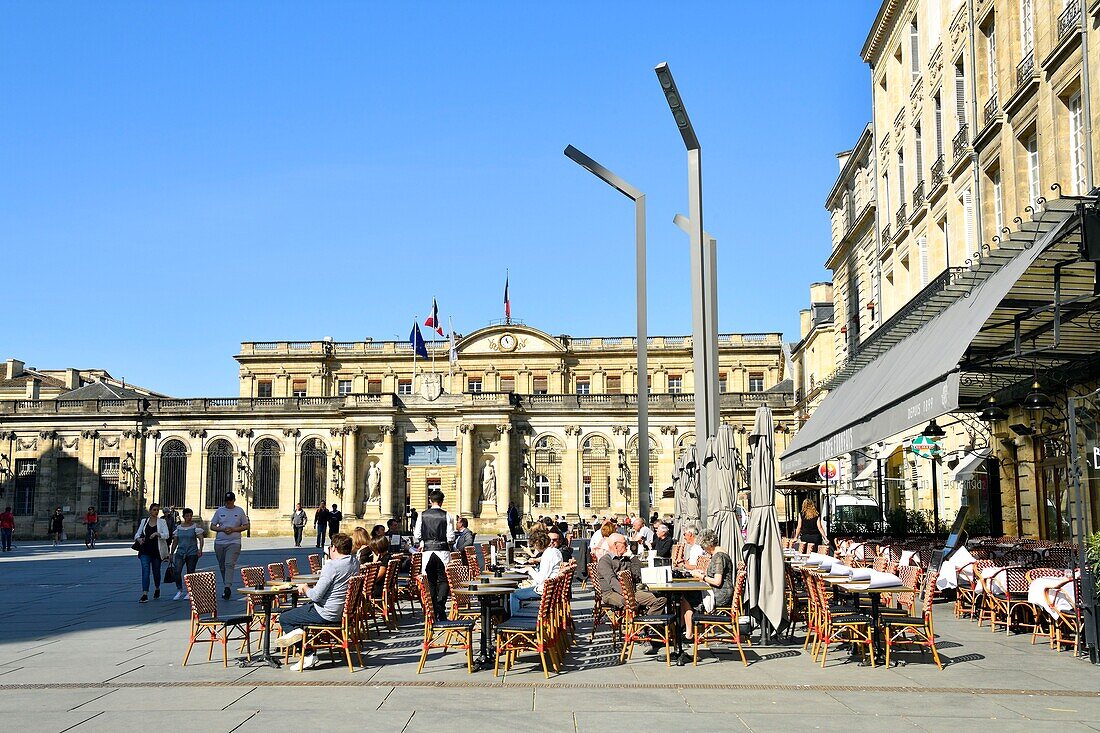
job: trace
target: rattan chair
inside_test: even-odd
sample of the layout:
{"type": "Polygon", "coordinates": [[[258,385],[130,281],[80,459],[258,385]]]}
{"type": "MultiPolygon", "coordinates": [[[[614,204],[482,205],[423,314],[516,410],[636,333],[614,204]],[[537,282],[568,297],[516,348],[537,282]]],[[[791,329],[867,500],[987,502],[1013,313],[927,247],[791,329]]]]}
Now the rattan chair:
{"type": "Polygon", "coordinates": [[[638,642],[661,643],[666,647],[666,666],[671,666],[671,651],[673,643],[674,615],[670,613],[639,615],[633,579],[629,570],[621,570],[618,575],[624,601],[623,622],[623,644],[619,661],[629,661],[632,656],[634,644],[638,642]]]}
{"type": "Polygon", "coordinates": [[[537,652],[545,677],[549,678],[549,668],[560,669],[561,660],[557,655],[558,651],[554,609],[561,600],[564,576],[559,575],[545,581],[537,612],[535,616],[517,615],[496,625],[496,661],[494,665],[494,677],[498,674],[500,658],[504,657],[504,672],[508,672],[520,652],[525,651],[537,652]]]}
{"type": "Polygon", "coordinates": [[[209,643],[208,661],[212,660],[213,646],[216,642],[223,646],[223,666],[228,667],[228,657],[227,646],[229,641],[241,640],[251,657],[250,647],[253,617],[250,613],[219,618],[217,604],[217,585],[214,572],[197,572],[188,574],[184,578],[190,600],[191,614],[189,641],[183,660],[183,666],[187,664],[190,652],[195,643],[209,643]],[[232,631],[240,632],[242,636],[231,636],[232,631]],[[204,633],[208,638],[199,638],[204,633]]]}
{"type": "Polygon", "coordinates": [[[1044,591],[1049,604],[1057,610],[1058,618],[1054,627],[1054,642],[1057,649],[1061,650],[1062,646],[1072,642],[1075,657],[1079,653],[1081,636],[1084,632],[1081,604],[1081,585],[1079,576],[1075,576],[1052,588],[1048,588],[1044,591]],[[1072,608],[1068,610],[1063,610],[1056,607],[1055,600],[1059,591],[1068,584],[1072,584],[1075,602],[1072,608]]]}
{"type": "Polygon", "coordinates": [[[472,577],[478,575],[482,570],[482,569],[478,562],[476,549],[472,546],[467,546],[463,551],[465,564],[470,569],[472,577]]]}
{"type": "Polygon", "coordinates": [[[410,564],[408,577],[406,581],[398,587],[395,597],[395,603],[400,611],[402,602],[408,602],[410,614],[414,609],[414,605],[419,599],[418,580],[422,571],[423,554],[419,553],[413,553],[410,557],[410,564]]]}
{"type": "Polygon", "coordinates": [[[870,660],[871,666],[875,667],[872,620],[870,616],[859,613],[840,613],[830,606],[829,594],[825,589],[823,580],[819,577],[807,575],[807,582],[812,584],[818,608],[818,618],[815,637],[816,651],[820,652],[822,669],[826,666],[828,650],[832,644],[844,643],[865,649],[866,655],[870,660]]]}
{"type": "Polygon", "coordinates": [[[620,635],[622,615],[619,609],[604,606],[602,599],[603,591],[599,575],[597,562],[589,562],[588,567],[588,575],[594,595],[590,641],[594,638],[597,629],[602,621],[606,621],[612,633],[612,645],[616,644],[620,635]]]}
{"type": "Polygon", "coordinates": [[[269,578],[274,582],[283,582],[287,580],[285,565],[281,562],[269,563],[267,567],[269,578]]]}
{"type": "MultiPolygon", "coordinates": [[[[351,653],[353,646],[359,666],[363,666],[358,633],[362,603],[363,575],[354,575],[348,579],[345,604],[340,618],[333,622],[308,624],[302,628],[304,635],[301,641],[301,658],[299,662],[299,673],[304,669],[304,661],[307,649],[329,649],[335,662],[336,650],[341,650],[347,662],[349,672],[354,672],[351,653]]],[[[288,656],[291,650],[287,648],[288,656]]]]}
{"type": "Polygon", "coordinates": [[[466,651],[468,673],[473,673],[473,663],[472,658],[474,621],[467,619],[457,619],[435,620],[432,600],[425,578],[418,578],[419,596],[424,619],[421,656],[417,668],[417,674],[421,673],[431,649],[443,649],[444,653],[456,646],[466,651]],[[460,640],[457,644],[453,641],[456,637],[460,640]]]}
{"type": "Polygon", "coordinates": [[[888,669],[892,647],[898,644],[910,644],[922,649],[929,648],[936,664],[942,671],[943,667],[936,648],[932,612],[938,572],[933,571],[926,576],[921,598],[922,612],[920,616],[886,616],[882,621],[886,651],[885,663],[888,669]]]}
{"type": "Polygon", "coordinates": [[[990,577],[987,586],[988,601],[991,605],[991,628],[995,633],[998,626],[1004,626],[1006,634],[1011,634],[1014,623],[1030,628],[1034,627],[1035,620],[1032,614],[1033,608],[1028,600],[1029,585],[1026,577],[1027,571],[1021,567],[1005,567],[990,577]],[[1021,624],[1015,619],[1020,611],[1032,616],[1031,622],[1021,624]],[[997,583],[997,577],[1001,578],[1001,582],[997,583]]]}
{"type": "MultiPolygon", "coordinates": [[[[1033,646],[1040,632],[1047,636],[1049,645],[1054,648],[1055,634],[1054,630],[1056,619],[1045,608],[1030,603],[1033,618],[1031,642],[1033,646]]],[[[1025,578],[1029,587],[1034,580],[1041,578],[1065,578],[1063,570],[1053,568],[1041,567],[1028,570],[1025,574],[1025,578]]]]}
{"type": "Polygon", "coordinates": [[[376,632],[380,632],[376,608],[373,599],[373,590],[379,575],[383,567],[381,563],[366,563],[360,566],[358,573],[362,578],[362,604],[359,615],[360,627],[363,638],[370,639],[370,622],[374,623],[376,632]]]}
{"type": "Polygon", "coordinates": [[[307,558],[310,568],[311,574],[320,574],[322,567],[322,562],[321,555],[317,554],[310,554],[307,558]]]}
{"type": "Polygon", "coordinates": [[[295,577],[301,574],[299,570],[297,558],[288,558],[286,562],[289,580],[293,581],[295,577]]]}
{"type": "Polygon", "coordinates": [[[740,654],[744,666],[748,666],[741,640],[740,625],[740,618],[742,614],[742,597],[746,580],[746,572],[744,568],[737,573],[733,585],[732,603],[729,608],[716,609],[713,614],[695,614],[693,618],[694,631],[693,638],[693,666],[697,666],[699,644],[706,644],[708,649],[711,642],[723,642],[735,644],[740,654]]]}

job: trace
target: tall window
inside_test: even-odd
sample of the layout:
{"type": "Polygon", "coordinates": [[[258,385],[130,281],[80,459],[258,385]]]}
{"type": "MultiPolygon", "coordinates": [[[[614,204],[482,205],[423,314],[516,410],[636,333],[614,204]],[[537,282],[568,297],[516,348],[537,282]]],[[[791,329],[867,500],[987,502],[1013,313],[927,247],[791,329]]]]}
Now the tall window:
{"type": "Polygon", "coordinates": [[[621,394],[621,375],[608,375],[606,378],[606,392],[609,394],[621,394]]]}
{"type": "Polygon", "coordinates": [[[158,497],[162,507],[183,507],[186,503],[187,448],[182,441],[173,439],[166,442],[161,451],[160,460],[159,485],[158,497]]]}
{"type": "MultiPolygon", "coordinates": [[[[412,386],[412,379],[398,379],[398,395],[411,395],[413,391],[412,386]]],[[[479,387],[478,391],[480,391],[480,382],[479,387]]]]}
{"type": "Polygon", "coordinates": [[[299,380],[297,379],[292,381],[292,397],[305,397],[307,393],[307,380],[299,380]]]}
{"type": "Polygon", "coordinates": [[[1039,169],[1039,157],[1036,133],[1032,133],[1026,141],[1025,146],[1027,162],[1029,203],[1032,204],[1040,197],[1039,169]]]}
{"type": "Polygon", "coordinates": [[[943,132],[942,111],[942,103],[941,94],[938,90],[934,97],[935,146],[935,150],[937,159],[943,156],[944,152],[943,132]]]}
{"type": "Polygon", "coordinates": [[[986,40],[988,89],[989,97],[992,98],[996,96],[998,92],[996,48],[996,34],[994,25],[991,21],[986,32],[986,40]]]}
{"type": "Polygon", "coordinates": [[[955,65],[955,94],[956,110],[957,130],[961,130],[967,124],[966,107],[966,94],[964,68],[961,62],[955,65]]]}
{"type": "Polygon", "coordinates": [[[300,495],[299,500],[304,506],[318,506],[326,501],[327,475],[327,454],[324,447],[318,439],[310,439],[305,445],[301,453],[300,495]]]}
{"type": "Polygon", "coordinates": [[[761,372],[750,372],[748,380],[748,388],[749,392],[764,392],[764,374],[761,372]]]}
{"type": "Polygon", "coordinates": [[[273,392],[271,380],[261,380],[257,382],[257,398],[268,398],[272,397],[273,392]]]}
{"type": "Polygon", "coordinates": [[[97,510],[99,514],[115,514],[118,510],[120,461],[118,457],[99,458],[99,477],[97,510]]]}
{"type": "Polygon", "coordinates": [[[352,394],[352,380],[348,379],[338,380],[337,389],[338,396],[347,396],[352,394]]]}
{"type": "Polygon", "coordinates": [[[478,393],[482,391],[482,378],[479,376],[469,376],[467,383],[467,391],[473,393],[478,393]]]}
{"type": "Polygon", "coordinates": [[[216,439],[209,445],[207,453],[207,474],[205,498],[205,508],[213,509],[221,506],[225,493],[232,491],[234,467],[234,450],[229,441],[222,439],[216,439]]]}
{"type": "Polygon", "coordinates": [[[1034,25],[1033,0],[1020,0],[1021,40],[1021,45],[1025,56],[1031,54],[1034,48],[1034,25]]]}
{"type": "Polygon", "coordinates": [[[996,236],[1000,237],[1002,228],[1004,227],[1004,209],[1002,185],[1001,174],[999,167],[992,172],[991,177],[994,212],[994,221],[996,232],[996,236]]]}
{"type": "Polygon", "coordinates": [[[906,203],[905,178],[905,163],[903,150],[899,149],[897,154],[898,170],[898,190],[899,194],[898,201],[899,209],[906,203]]]}
{"type": "Polygon", "coordinates": [[[921,126],[919,123],[914,126],[915,148],[915,167],[914,180],[918,183],[924,179],[923,162],[923,139],[921,126]]]}
{"type": "Polygon", "coordinates": [[[582,479],[583,505],[586,508],[592,508],[592,479],[591,475],[585,474],[582,479]]]}
{"type": "Polygon", "coordinates": [[[15,459],[14,482],[13,513],[24,515],[32,515],[34,511],[37,477],[38,463],[37,459],[15,459]]]}
{"type": "Polygon", "coordinates": [[[590,381],[588,377],[577,377],[576,382],[576,394],[581,395],[586,395],[590,394],[590,381]]]}
{"type": "Polygon", "coordinates": [[[882,177],[883,205],[883,212],[887,221],[892,214],[889,177],[888,173],[883,173],[882,177]]]}
{"type": "Polygon", "coordinates": [[[719,393],[725,393],[727,390],[727,372],[720,372],[718,380],[719,393]]]}
{"type": "Polygon", "coordinates": [[[545,507],[550,505],[550,482],[548,477],[542,474],[538,474],[535,479],[534,492],[534,506],[545,507]]]}
{"type": "Polygon", "coordinates": [[[535,473],[535,501],[538,506],[562,506],[561,478],[562,455],[564,446],[559,440],[550,436],[544,436],[535,443],[533,459],[533,469],[535,473]]]}
{"type": "Polygon", "coordinates": [[[682,375],[670,375],[668,381],[668,391],[672,394],[680,394],[682,391],[682,375]]]}
{"type": "Polygon", "coordinates": [[[915,20],[910,23],[910,50],[911,72],[911,78],[914,83],[921,77],[919,50],[919,35],[917,22],[915,20]]]}
{"type": "Polygon", "coordinates": [[[583,442],[581,454],[583,482],[588,500],[587,506],[599,508],[605,508],[610,506],[610,447],[606,439],[601,436],[591,436],[583,442]]]}
{"type": "Polygon", "coordinates": [[[1086,194],[1086,172],[1085,145],[1083,128],[1082,105],[1081,93],[1077,92],[1070,99],[1068,104],[1069,122],[1071,178],[1073,186],[1072,193],[1079,195],[1086,194]]]}
{"type": "Polygon", "coordinates": [[[544,395],[548,393],[548,376],[533,376],[533,382],[532,393],[538,395],[544,395]]]}
{"type": "Polygon", "coordinates": [[[959,200],[963,213],[964,240],[967,253],[973,252],[975,248],[974,226],[975,222],[973,200],[972,192],[970,188],[966,188],[959,200]]]}
{"type": "MultiPolygon", "coordinates": [[[[252,507],[257,508],[278,508],[280,450],[278,443],[273,439],[267,438],[262,440],[257,444],[254,457],[253,476],[253,496],[252,507]]],[[[305,456],[303,452],[303,475],[305,467],[305,456]]],[[[312,504],[303,504],[307,506],[317,506],[319,502],[312,504]]]]}

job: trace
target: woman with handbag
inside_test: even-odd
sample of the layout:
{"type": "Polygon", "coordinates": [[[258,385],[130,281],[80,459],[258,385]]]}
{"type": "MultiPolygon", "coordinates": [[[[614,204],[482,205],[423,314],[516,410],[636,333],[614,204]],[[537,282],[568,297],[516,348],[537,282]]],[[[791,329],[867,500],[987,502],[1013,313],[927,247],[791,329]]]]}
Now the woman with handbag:
{"type": "Polygon", "coordinates": [[[132,549],[136,550],[141,564],[142,580],[142,594],[139,603],[147,603],[149,584],[151,574],[155,584],[154,599],[160,597],[161,571],[161,562],[170,554],[167,541],[170,536],[167,523],[160,515],[160,505],[152,502],[149,508],[148,516],[142,520],[135,535],[135,541],[132,549]]]}

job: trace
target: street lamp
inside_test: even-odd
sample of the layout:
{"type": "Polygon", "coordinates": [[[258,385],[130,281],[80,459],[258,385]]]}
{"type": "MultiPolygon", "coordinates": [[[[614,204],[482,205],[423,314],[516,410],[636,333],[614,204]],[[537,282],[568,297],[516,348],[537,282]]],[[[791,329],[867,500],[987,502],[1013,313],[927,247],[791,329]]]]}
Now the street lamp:
{"type": "MultiPolygon", "coordinates": [[[[706,441],[717,433],[720,417],[718,402],[717,329],[716,298],[712,296],[708,303],[707,292],[716,293],[716,270],[713,252],[708,256],[707,241],[703,228],[700,144],[689,118],[667,63],[662,63],[654,69],[686,148],[688,159],[688,175],[693,319],[693,351],[695,375],[695,412],[696,444],[701,451],[706,449],[706,441]]],[[[705,469],[700,465],[700,504],[704,512],[707,505],[705,469]]]]}
{"type": "MultiPolygon", "coordinates": [[[[637,386],[639,486],[647,486],[649,478],[648,402],[649,395],[647,353],[647,321],[646,230],[645,195],[620,177],[569,144],[564,151],[566,156],[635,202],[636,258],[637,386]]],[[[643,516],[648,514],[647,500],[639,492],[639,514],[643,516]]]]}

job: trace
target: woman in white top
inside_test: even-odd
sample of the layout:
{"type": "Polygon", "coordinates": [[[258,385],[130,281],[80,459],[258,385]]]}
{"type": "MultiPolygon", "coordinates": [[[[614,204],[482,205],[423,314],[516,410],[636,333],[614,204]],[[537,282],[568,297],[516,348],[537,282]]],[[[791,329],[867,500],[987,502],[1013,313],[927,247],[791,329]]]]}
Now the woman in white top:
{"type": "Polygon", "coordinates": [[[155,583],[154,600],[160,596],[161,573],[161,563],[168,555],[169,530],[165,519],[161,517],[159,504],[154,503],[149,506],[149,515],[142,520],[135,534],[133,548],[137,551],[141,565],[142,583],[142,594],[139,603],[147,603],[150,577],[151,574],[155,583]]]}
{"type": "Polygon", "coordinates": [[[536,552],[541,552],[538,568],[530,574],[533,583],[532,587],[520,588],[512,593],[509,600],[511,615],[516,615],[520,610],[522,600],[538,598],[542,595],[545,581],[556,575],[563,560],[561,552],[555,547],[550,546],[549,534],[544,525],[536,524],[530,531],[528,535],[529,546],[536,552]]]}

